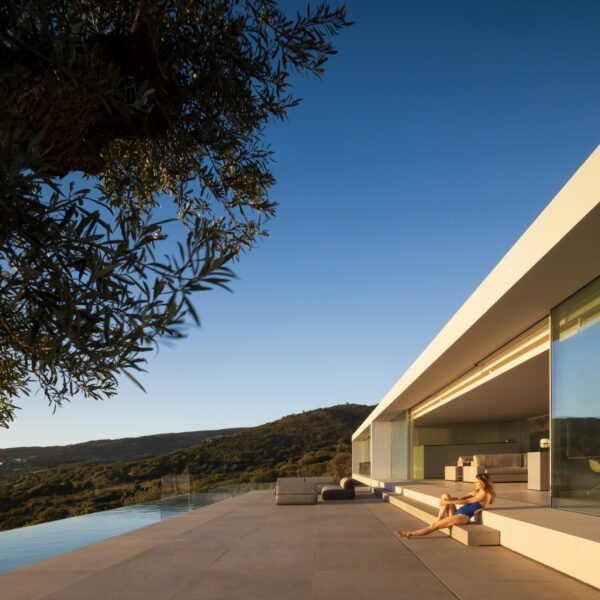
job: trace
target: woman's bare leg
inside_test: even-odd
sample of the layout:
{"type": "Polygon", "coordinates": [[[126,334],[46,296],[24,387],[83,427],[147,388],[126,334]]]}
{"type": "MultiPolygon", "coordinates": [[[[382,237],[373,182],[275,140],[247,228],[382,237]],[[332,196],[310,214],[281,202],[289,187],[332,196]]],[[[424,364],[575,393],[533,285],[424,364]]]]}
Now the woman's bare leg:
{"type": "Polygon", "coordinates": [[[440,504],[439,511],[437,517],[437,521],[438,521],[448,516],[447,511],[448,513],[448,505],[442,504],[443,501],[449,499],[449,495],[445,492],[440,498],[440,504]]]}
{"type": "MultiPolygon", "coordinates": [[[[448,505],[440,505],[440,507],[437,518],[437,522],[449,516],[452,516],[456,510],[456,507],[453,503],[448,505]]],[[[445,493],[441,496],[440,501],[447,500],[451,500],[455,498],[446,493],[445,493]]]]}
{"type": "Polygon", "coordinates": [[[469,518],[465,515],[459,514],[461,515],[453,515],[432,523],[432,524],[424,528],[417,530],[406,532],[399,531],[397,532],[400,536],[408,538],[425,536],[439,529],[443,529],[455,525],[469,523],[469,518]]]}

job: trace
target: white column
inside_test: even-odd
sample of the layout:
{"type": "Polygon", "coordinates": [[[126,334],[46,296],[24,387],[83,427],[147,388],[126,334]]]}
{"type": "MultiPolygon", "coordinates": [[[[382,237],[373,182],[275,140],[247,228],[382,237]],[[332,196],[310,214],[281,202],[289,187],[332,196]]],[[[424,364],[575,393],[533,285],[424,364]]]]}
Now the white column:
{"type": "Polygon", "coordinates": [[[391,480],[391,462],[392,440],[392,423],[389,421],[375,421],[371,423],[371,479],[380,480],[391,480]]]}
{"type": "Polygon", "coordinates": [[[549,475],[550,471],[549,458],[550,452],[530,452],[527,454],[528,458],[528,489],[537,490],[549,490],[549,475]]]}
{"type": "Polygon", "coordinates": [[[411,471],[410,464],[410,422],[407,410],[392,421],[391,469],[391,475],[393,480],[409,480],[411,471]]]}

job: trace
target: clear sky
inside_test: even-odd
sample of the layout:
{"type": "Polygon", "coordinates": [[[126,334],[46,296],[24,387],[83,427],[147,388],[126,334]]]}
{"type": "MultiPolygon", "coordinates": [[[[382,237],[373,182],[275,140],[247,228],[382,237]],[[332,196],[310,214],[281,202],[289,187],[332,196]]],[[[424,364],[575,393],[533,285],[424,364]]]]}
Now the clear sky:
{"type": "MultiPolygon", "coordinates": [[[[276,154],[274,198],[280,201],[278,216],[271,224],[271,237],[237,263],[233,295],[223,291],[204,293],[196,299],[203,325],[173,347],[162,347],[141,377],[146,395],[124,380],[117,398],[100,403],[78,398],[52,415],[41,395],[23,399],[17,419],[8,431],[0,430],[0,447],[59,444],[98,439],[260,424],[296,412],[346,402],[376,404],[600,142],[600,3],[595,0],[401,1],[347,1],[355,26],[338,37],[339,54],[329,61],[323,81],[295,80],[303,103],[291,113],[288,122],[272,126],[268,137],[276,154]]],[[[305,3],[288,1],[295,8],[305,3]]]]}

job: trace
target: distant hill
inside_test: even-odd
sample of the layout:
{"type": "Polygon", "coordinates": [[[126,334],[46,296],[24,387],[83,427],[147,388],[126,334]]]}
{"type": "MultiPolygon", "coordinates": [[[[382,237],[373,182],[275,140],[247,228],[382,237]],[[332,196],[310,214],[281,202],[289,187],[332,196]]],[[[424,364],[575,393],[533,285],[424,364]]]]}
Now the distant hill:
{"type": "Polygon", "coordinates": [[[196,445],[151,458],[108,462],[68,464],[45,469],[29,470],[0,477],[0,530],[58,519],[150,500],[161,496],[161,479],[176,475],[188,476],[194,491],[207,490],[218,486],[250,482],[270,482],[281,476],[305,476],[325,474],[332,458],[348,460],[352,433],[363,421],[374,407],[354,404],[345,404],[294,414],[261,426],[245,429],[232,435],[209,438],[196,445]]]}
{"type": "Polygon", "coordinates": [[[168,433],[128,438],[97,440],[70,445],[39,447],[21,447],[0,449],[0,473],[13,472],[31,469],[47,468],[70,463],[97,462],[138,459],[153,457],[183,448],[189,447],[208,439],[231,435],[244,430],[246,428],[230,428],[226,429],[176,433],[168,433]]]}

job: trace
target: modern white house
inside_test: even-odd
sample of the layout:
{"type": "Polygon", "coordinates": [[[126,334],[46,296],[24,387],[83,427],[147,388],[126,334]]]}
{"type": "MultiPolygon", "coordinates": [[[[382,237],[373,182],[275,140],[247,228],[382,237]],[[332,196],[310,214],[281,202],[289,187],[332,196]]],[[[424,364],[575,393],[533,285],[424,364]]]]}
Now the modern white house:
{"type": "MultiPolygon", "coordinates": [[[[391,389],[353,435],[353,477],[372,487],[401,491],[412,483],[461,478],[450,467],[456,467],[460,457],[507,454],[523,455],[521,488],[546,491],[545,514],[557,521],[566,514],[600,533],[600,147],[592,154],[391,389]],[[540,441],[550,439],[550,451],[540,447],[540,441]]],[[[500,543],[527,554],[504,530],[500,543]]],[[[588,577],[568,568],[564,571],[598,586],[598,574],[588,577]]],[[[492,525],[495,516],[491,511],[483,517],[492,525]]],[[[597,552],[595,562],[600,558],[600,543],[590,547],[597,552]]]]}

